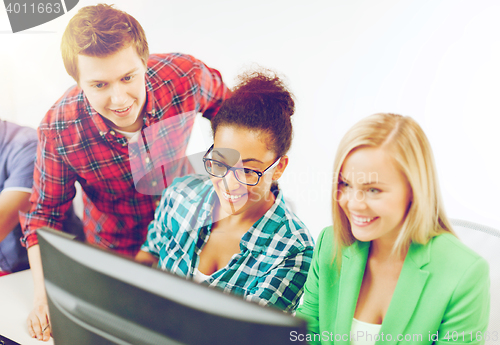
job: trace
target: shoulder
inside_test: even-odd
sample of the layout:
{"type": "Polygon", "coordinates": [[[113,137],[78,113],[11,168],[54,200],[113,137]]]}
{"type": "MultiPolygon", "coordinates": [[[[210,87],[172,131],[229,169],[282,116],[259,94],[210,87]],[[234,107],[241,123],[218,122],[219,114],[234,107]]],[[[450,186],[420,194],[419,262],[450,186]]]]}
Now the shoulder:
{"type": "Polygon", "coordinates": [[[333,240],[333,227],[331,224],[330,226],[323,228],[318,237],[318,246],[322,245],[324,243],[328,242],[328,246],[333,240]]]}
{"type": "Polygon", "coordinates": [[[16,124],[5,121],[0,120],[0,147],[3,154],[7,150],[13,150],[22,149],[28,146],[36,145],[37,141],[37,137],[36,130],[32,128],[28,127],[21,126],[16,124]]]}
{"type": "Polygon", "coordinates": [[[159,78],[165,80],[185,77],[196,72],[202,68],[205,65],[199,60],[190,55],[179,53],[170,53],[168,54],[154,54],[150,55],[147,65],[148,68],[147,73],[148,77],[153,79],[159,78]]]}
{"type": "Polygon", "coordinates": [[[202,175],[197,174],[193,175],[188,175],[181,177],[175,178],[170,186],[167,187],[163,192],[162,197],[166,203],[171,200],[174,202],[189,202],[193,203],[198,202],[202,202],[206,195],[213,190],[213,186],[209,177],[202,175]]]}
{"type": "Polygon", "coordinates": [[[176,190],[178,193],[186,195],[193,194],[202,190],[209,189],[213,186],[209,177],[204,175],[198,174],[191,175],[187,175],[182,177],[175,178],[172,183],[167,189],[176,190]]]}
{"type": "Polygon", "coordinates": [[[305,224],[288,208],[286,206],[284,199],[282,199],[278,204],[274,212],[269,217],[269,222],[275,222],[277,225],[276,235],[280,236],[291,241],[298,250],[302,251],[307,249],[312,251],[314,244],[314,240],[305,224]]]}
{"type": "MultiPolygon", "coordinates": [[[[337,256],[335,250],[335,244],[336,240],[334,234],[334,225],[327,226],[319,234],[315,248],[314,256],[317,263],[322,269],[328,271],[327,276],[331,278],[335,276],[339,273],[337,266],[337,256]]],[[[359,255],[371,243],[367,242],[363,242],[355,241],[349,246],[341,248],[341,260],[344,260],[344,257],[351,257],[359,255]]]]}
{"type": "Polygon", "coordinates": [[[58,101],[51,107],[42,120],[39,127],[39,130],[49,137],[54,136],[78,122],[80,122],[87,116],[90,120],[89,110],[85,107],[90,107],[85,100],[86,99],[82,91],[76,84],[68,89],[58,101]]]}
{"type": "Polygon", "coordinates": [[[430,260],[433,261],[437,260],[448,261],[453,261],[454,265],[467,265],[478,260],[481,261],[485,261],[480,255],[467,246],[455,236],[450,233],[444,233],[432,238],[427,245],[430,246],[430,260]]]}
{"type": "Polygon", "coordinates": [[[318,237],[315,249],[321,257],[333,258],[333,250],[334,238],[333,225],[326,227],[320,232],[318,237]]]}
{"type": "MultiPolygon", "coordinates": [[[[449,233],[444,233],[433,238],[425,245],[429,260],[428,264],[422,266],[422,270],[427,272],[428,276],[424,293],[423,300],[432,301],[432,306],[427,304],[428,308],[434,308],[438,307],[445,311],[441,321],[444,325],[457,327],[459,321],[463,326],[468,323],[479,330],[484,326],[483,331],[486,330],[487,318],[487,311],[489,307],[490,283],[488,262],[469,248],[453,235],[449,233]],[[463,319],[464,313],[471,317],[463,319]],[[438,296],[435,291],[439,291],[438,296]]],[[[413,276],[407,279],[412,280],[413,276]]],[[[451,333],[453,329],[449,328],[451,333]]]]}
{"type": "Polygon", "coordinates": [[[430,265],[435,266],[439,265],[445,268],[453,269],[453,271],[462,270],[466,270],[472,266],[478,265],[487,267],[488,265],[485,259],[466,245],[451,233],[445,233],[440,235],[433,237],[426,246],[430,246],[430,265]]]}
{"type": "Polygon", "coordinates": [[[21,190],[18,188],[31,188],[33,184],[33,175],[34,163],[36,155],[37,145],[37,136],[36,131],[32,128],[22,126],[12,123],[0,120],[0,191],[9,188],[15,188],[21,190]]]}
{"type": "Polygon", "coordinates": [[[201,175],[188,175],[183,177],[175,178],[172,183],[167,188],[163,190],[161,200],[156,210],[155,218],[160,219],[171,220],[175,219],[180,222],[190,221],[193,219],[197,219],[202,216],[202,210],[204,214],[208,213],[210,208],[206,201],[207,198],[213,189],[211,181],[208,177],[201,175]]]}
{"type": "Polygon", "coordinates": [[[482,257],[464,244],[451,233],[445,233],[434,237],[425,245],[415,244],[411,244],[408,255],[413,263],[430,274],[430,279],[429,284],[433,282],[438,285],[442,285],[442,289],[453,289],[461,284],[466,280],[473,279],[476,283],[483,282],[489,279],[489,267],[487,261],[482,257]]]}
{"type": "MultiPolygon", "coordinates": [[[[325,265],[331,268],[336,265],[337,265],[335,248],[336,240],[334,234],[334,227],[331,225],[323,229],[318,237],[318,239],[315,248],[315,257],[321,265],[325,265]]],[[[371,242],[364,242],[356,240],[350,245],[341,247],[342,261],[345,258],[352,258],[361,255],[366,255],[369,249],[371,242]]]]}

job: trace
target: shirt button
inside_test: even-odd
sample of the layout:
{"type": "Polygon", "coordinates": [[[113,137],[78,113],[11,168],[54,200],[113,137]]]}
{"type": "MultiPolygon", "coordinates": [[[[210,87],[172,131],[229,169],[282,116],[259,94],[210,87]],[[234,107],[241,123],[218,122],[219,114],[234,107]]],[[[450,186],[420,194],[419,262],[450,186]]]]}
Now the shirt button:
{"type": "Polygon", "coordinates": [[[111,135],[115,136],[116,133],[112,130],[110,132],[111,135]]]}
{"type": "Polygon", "coordinates": [[[121,144],[123,145],[121,146],[125,147],[127,144],[127,142],[125,142],[121,144]]]}
{"type": "Polygon", "coordinates": [[[146,163],[149,163],[150,162],[150,158],[148,157],[146,157],[145,160],[146,163]]]}
{"type": "Polygon", "coordinates": [[[154,188],[157,184],[157,181],[152,181],[152,185],[154,188]]]}
{"type": "Polygon", "coordinates": [[[102,131],[101,130],[100,135],[104,137],[106,134],[107,133],[102,131]]]}
{"type": "Polygon", "coordinates": [[[157,200],[155,203],[155,204],[157,208],[160,204],[160,200],[157,200]]]}

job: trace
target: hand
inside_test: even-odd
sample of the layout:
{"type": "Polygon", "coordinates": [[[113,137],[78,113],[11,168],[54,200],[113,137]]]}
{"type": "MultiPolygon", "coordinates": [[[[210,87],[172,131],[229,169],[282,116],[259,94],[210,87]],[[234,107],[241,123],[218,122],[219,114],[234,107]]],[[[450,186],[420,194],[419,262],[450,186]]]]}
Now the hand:
{"type": "Polygon", "coordinates": [[[28,331],[31,337],[36,338],[39,340],[48,341],[51,335],[51,331],[50,322],[48,314],[48,305],[46,301],[42,301],[38,302],[35,302],[35,306],[28,316],[27,321],[28,331]]]}
{"type": "Polygon", "coordinates": [[[34,308],[30,313],[27,320],[28,331],[32,338],[37,338],[38,340],[49,341],[51,333],[51,328],[49,325],[48,306],[44,283],[43,273],[39,245],[34,245],[28,248],[28,256],[34,282],[34,308]]]}
{"type": "Polygon", "coordinates": [[[140,250],[134,259],[138,262],[148,266],[155,267],[158,263],[158,258],[156,257],[152,254],[151,253],[140,250]]]}

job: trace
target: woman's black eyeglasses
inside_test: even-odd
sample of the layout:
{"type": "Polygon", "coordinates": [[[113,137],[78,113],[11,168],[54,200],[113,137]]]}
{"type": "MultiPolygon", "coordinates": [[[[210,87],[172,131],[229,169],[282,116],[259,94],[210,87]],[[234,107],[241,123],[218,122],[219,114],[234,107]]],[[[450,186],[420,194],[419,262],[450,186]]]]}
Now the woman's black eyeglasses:
{"type": "Polygon", "coordinates": [[[203,158],[204,165],[206,170],[210,175],[215,177],[222,178],[227,175],[229,171],[233,171],[234,175],[239,182],[246,185],[253,186],[257,185],[259,182],[261,177],[269,170],[274,168],[280,161],[281,157],[278,157],[277,160],[263,171],[262,172],[255,170],[247,168],[236,168],[214,159],[206,157],[213,151],[213,144],[205,154],[203,158]]]}

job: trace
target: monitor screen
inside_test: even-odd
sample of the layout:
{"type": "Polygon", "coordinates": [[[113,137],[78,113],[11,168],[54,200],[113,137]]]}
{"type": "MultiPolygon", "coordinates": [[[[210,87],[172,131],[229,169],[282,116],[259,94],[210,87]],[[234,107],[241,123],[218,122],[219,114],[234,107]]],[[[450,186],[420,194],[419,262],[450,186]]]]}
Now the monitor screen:
{"type": "Polygon", "coordinates": [[[69,235],[49,229],[39,229],[38,234],[53,337],[55,345],[102,344],[194,344],[198,345],[251,344],[296,344],[301,342],[292,341],[291,334],[306,334],[306,322],[269,307],[246,301],[242,297],[230,295],[161,270],[144,266],[132,260],[113,253],[75,240],[69,235]]]}

